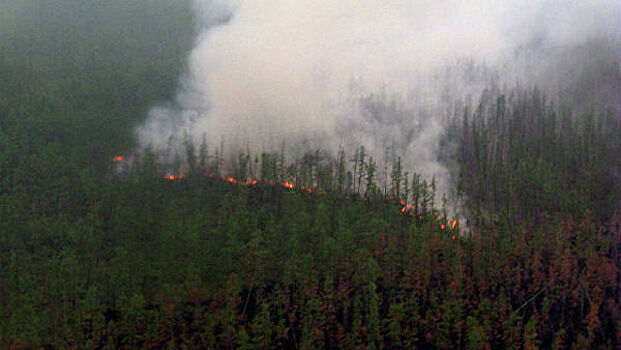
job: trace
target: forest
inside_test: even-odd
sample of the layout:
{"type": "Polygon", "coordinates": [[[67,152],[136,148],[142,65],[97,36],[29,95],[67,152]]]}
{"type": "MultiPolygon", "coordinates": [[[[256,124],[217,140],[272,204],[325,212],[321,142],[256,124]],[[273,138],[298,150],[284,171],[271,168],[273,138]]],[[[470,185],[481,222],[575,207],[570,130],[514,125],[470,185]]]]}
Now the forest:
{"type": "MultiPolygon", "coordinates": [[[[42,11],[29,2],[28,16],[0,26],[0,349],[265,349],[269,348],[424,349],[615,349],[621,346],[621,121],[618,100],[606,105],[573,106],[570,101],[558,101],[537,86],[487,84],[476,103],[460,105],[447,116],[439,150],[440,161],[452,170],[456,195],[440,194],[435,180],[405,168],[400,155],[383,165],[361,145],[353,151],[312,149],[295,159],[285,157],[286,149],[274,152],[239,152],[228,159],[220,148],[187,142],[172,164],[150,148],[137,152],[134,131],[154,104],[172,99],[195,35],[190,10],[173,2],[151,2],[143,6],[119,0],[79,3],[61,0],[70,10],[50,3],[42,11]],[[85,15],[78,20],[68,20],[75,11],[85,15]],[[455,195],[460,199],[460,213],[455,212],[455,195]]],[[[621,70],[612,56],[611,80],[620,87],[621,70]]]]}

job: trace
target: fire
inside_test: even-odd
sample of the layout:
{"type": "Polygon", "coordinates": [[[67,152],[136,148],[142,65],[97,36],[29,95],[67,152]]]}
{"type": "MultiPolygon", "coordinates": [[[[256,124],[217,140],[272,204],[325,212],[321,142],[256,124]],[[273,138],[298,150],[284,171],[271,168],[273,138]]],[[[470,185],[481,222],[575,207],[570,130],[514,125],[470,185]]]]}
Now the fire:
{"type": "Polygon", "coordinates": [[[173,181],[175,180],[184,179],[186,176],[182,174],[177,175],[171,174],[167,176],[166,175],[166,179],[173,181]]]}
{"type": "Polygon", "coordinates": [[[415,215],[412,212],[414,208],[414,205],[410,203],[408,204],[404,201],[402,200],[399,202],[402,207],[400,210],[403,213],[407,213],[411,215],[415,215]]]}
{"type": "MultiPolygon", "coordinates": [[[[400,212],[416,217],[417,211],[414,205],[403,200],[398,201],[401,205],[400,212]]],[[[240,181],[232,177],[222,177],[219,179],[231,183],[246,186],[259,184],[260,181],[256,179],[250,180],[240,181]]],[[[458,223],[458,219],[452,219],[440,224],[440,230],[455,230],[458,223]]],[[[164,177],[168,180],[172,181],[185,178],[186,176],[182,174],[171,174],[164,177]]],[[[292,190],[296,188],[295,183],[288,181],[281,183],[281,187],[292,190]]],[[[309,187],[304,186],[300,186],[300,189],[311,194],[315,192],[315,190],[309,187]]],[[[124,156],[117,156],[112,159],[115,161],[124,161],[124,156]]],[[[276,185],[275,181],[264,181],[263,183],[271,185],[276,185]]],[[[206,174],[206,176],[214,179],[217,175],[211,173],[206,174]]],[[[458,235],[452,234],[450,239],[456,240],[458,235]]],[[[418,215],[419,220],[423,220],[426,218],[422,215],[418,215]]],[[[442,222],[442,218],[437,217],[435,221],[442,222]]],[[[323,195],[326,193],[319,190],[318,195],[323,195]]]]}
{"type": "Polygon", "coordinates": [[[124,157],[122,156],[115,156],[113,159],[114,163],[115,162],[123,161],[124,159],[124,157]]]}

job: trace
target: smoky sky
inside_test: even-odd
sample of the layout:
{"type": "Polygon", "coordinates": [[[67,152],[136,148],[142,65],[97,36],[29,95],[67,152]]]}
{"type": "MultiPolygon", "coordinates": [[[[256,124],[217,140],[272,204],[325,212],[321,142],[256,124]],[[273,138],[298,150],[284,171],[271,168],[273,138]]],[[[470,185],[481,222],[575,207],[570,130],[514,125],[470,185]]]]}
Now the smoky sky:
{"type": "Polygon", "coordinates": [[[164,106],[154,106],[148,119],[137,131],[141,144],[169,150],[187,136],[198,142],[203,136],[213,145],[225,144],[261,151],[276,147],[285,141],[293,150],[299,145],[332,149],[344,145],[365,145],[379,160],[392,144],[393,153],[404,157],[405,165],[427,175],[438,174],[446,171],[436,160],[437,141],[443,130],[441,115],[446,109],[442,104],[442,93],[449,87],[452,95],[475,94],[487,81],[469,81],[451,76],[450,68],[465,60],[490,69],[502,81],[510,83],[520,79],[543,85],[550,77],[545,75],[554,64],[547,55],[536,56],[536,52],[561,52],[559,48],[577,47],[594,38],[604,38],[618,44],[620,37],[621,2],[613,0],[589,1],[548,0],[506,1],[456,0],[433,1],[379,0],[198,0],[193,5],[198,33],[187,61],[187,72],[181,79],[177,99],[164,106]]]}

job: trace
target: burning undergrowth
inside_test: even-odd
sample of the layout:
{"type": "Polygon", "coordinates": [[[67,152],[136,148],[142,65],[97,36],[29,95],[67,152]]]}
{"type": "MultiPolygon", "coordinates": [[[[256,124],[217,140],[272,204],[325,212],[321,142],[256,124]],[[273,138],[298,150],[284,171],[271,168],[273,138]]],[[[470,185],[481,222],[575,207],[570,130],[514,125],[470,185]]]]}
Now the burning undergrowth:
{"type": "MultiPolygon", "coordinates": [[[[221,175],[213,168],[204,167],[173,171],[169,171],[161,178],[171,183],[182,183],[187,181],[200,182],[207,187],[220,187],[224,185],[229,185],[238,188],[258,189],[262,191],[267,190],[272,193],[274,189],[279,188],[283,191],[306,195],[312,198],[328,196],[337,201],[363,200],[368,203],[385,203],[395,212],[399,212],[421,224],[428,222],[435,222],[440,231],[448,231],[452,233],[452,240],[456,239],[459,231],[466,232],[466,226],[463,217],[458,231],[458,225],[460,221],[456,218],[449,218],[450,213],[444,201],[439,208],[435,200],[436,185],[434,179],[430,185],[417,174],[413,174],[411,182],[407,177],[408,173],[402,174],[398,164],[394,165],[391,174],[392,182],[391,187],[385,187],[381,190],[373,180],[373,174],[367,171],[365,182],[362,186],[362,175],[357,183],[352,172],[342,173],[338,171],[334,174],[327,172],[313,172],[313,168],[316,164],[313,159],[307,159],[301,164],[291,165],[284,174],[278,172],[280,168],[277,159],[271,171],[263,167],[262,180],[247,171],[240,173],[238,168],[238,177],[221,175]],[[296,173],[294,169],[299,165],[301,171],[296,173]],[[311,171],[304,171],[308,166],[311,171]]],[[[127,168],[127,159],[123,156],[115,156],[112,161],[118,169],[127,168]]],[[[356,155],[356,162],[360,165],[361,169],[365,167],[364,148],[360,148],[356,155]]],[[[193,160],[187,163],[198,165],[193,160]]],[[[262,158],[270,158],[265,153],[262,158]]],[[[274,200],[268,199],[268,203],[274,200]]]]}

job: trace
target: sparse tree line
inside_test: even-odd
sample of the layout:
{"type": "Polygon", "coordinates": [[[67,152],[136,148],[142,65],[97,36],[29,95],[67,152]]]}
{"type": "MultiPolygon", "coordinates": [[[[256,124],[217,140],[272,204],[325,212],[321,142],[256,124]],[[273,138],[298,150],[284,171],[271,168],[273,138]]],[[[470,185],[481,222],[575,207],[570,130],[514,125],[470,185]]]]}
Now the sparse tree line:
{"type": "Polygon", "coordinates": [[[401,157],[396,156],[393,162],[385,165],[385,174],[377,175],[378,162],[366,151],[364,146],[357,147],[350,158],[343,149],[338,150],[336,157],[324,150],[309,151],[297,159],[287,161],[284,149],[279,152],[269,153],[265,152],[253,156],[250,151],[238,153],[226,159],[221,148],[216,148],[211,154],[205,141],[197,148],[190,142],[186,140],[184,151],[173,158],[172,162],[162,162],[156,153],[148,149],[130,164],[119,162],[116,166],[123,179],[136,167],[146,167],[159,170],[163,178],[192,181],[205,177],[229,179],[242,183],[257,179],[263,183],[277,185],[286,182],[318,192],[327,192],[348,198],[385,199],[406,203],[415,203],[419,213],[446,212],[446,199],[440,208],[434,203],[437,193],[436,179],[432,177],[429,181],[416,172],[411,174],[403,169],[401,157]],[[145,166],[144,162],[154,162],[145,166]]]}
{"type": "Polygon", "coordinates": [[[449,121],[448,139],[458,139],[458,152],[451,157],[459,164],[458,192],[467,200],[467,205],[476,221],[487,220],[497,223],[506,222],[511,225],[530,219],[540,220],[550,213],[567,213],[577,216],[585,212],[596,213],[597,220],[603,220],[612,213],[619,198],[621,139],[621,119],[611,110],[598,111],[594,109],[580,115],[574,114],[569,106],[550,101],[539,89],[516,88],[505,91],[492,87],[485,90],[476,108],[464,108],[449,121]]]}

